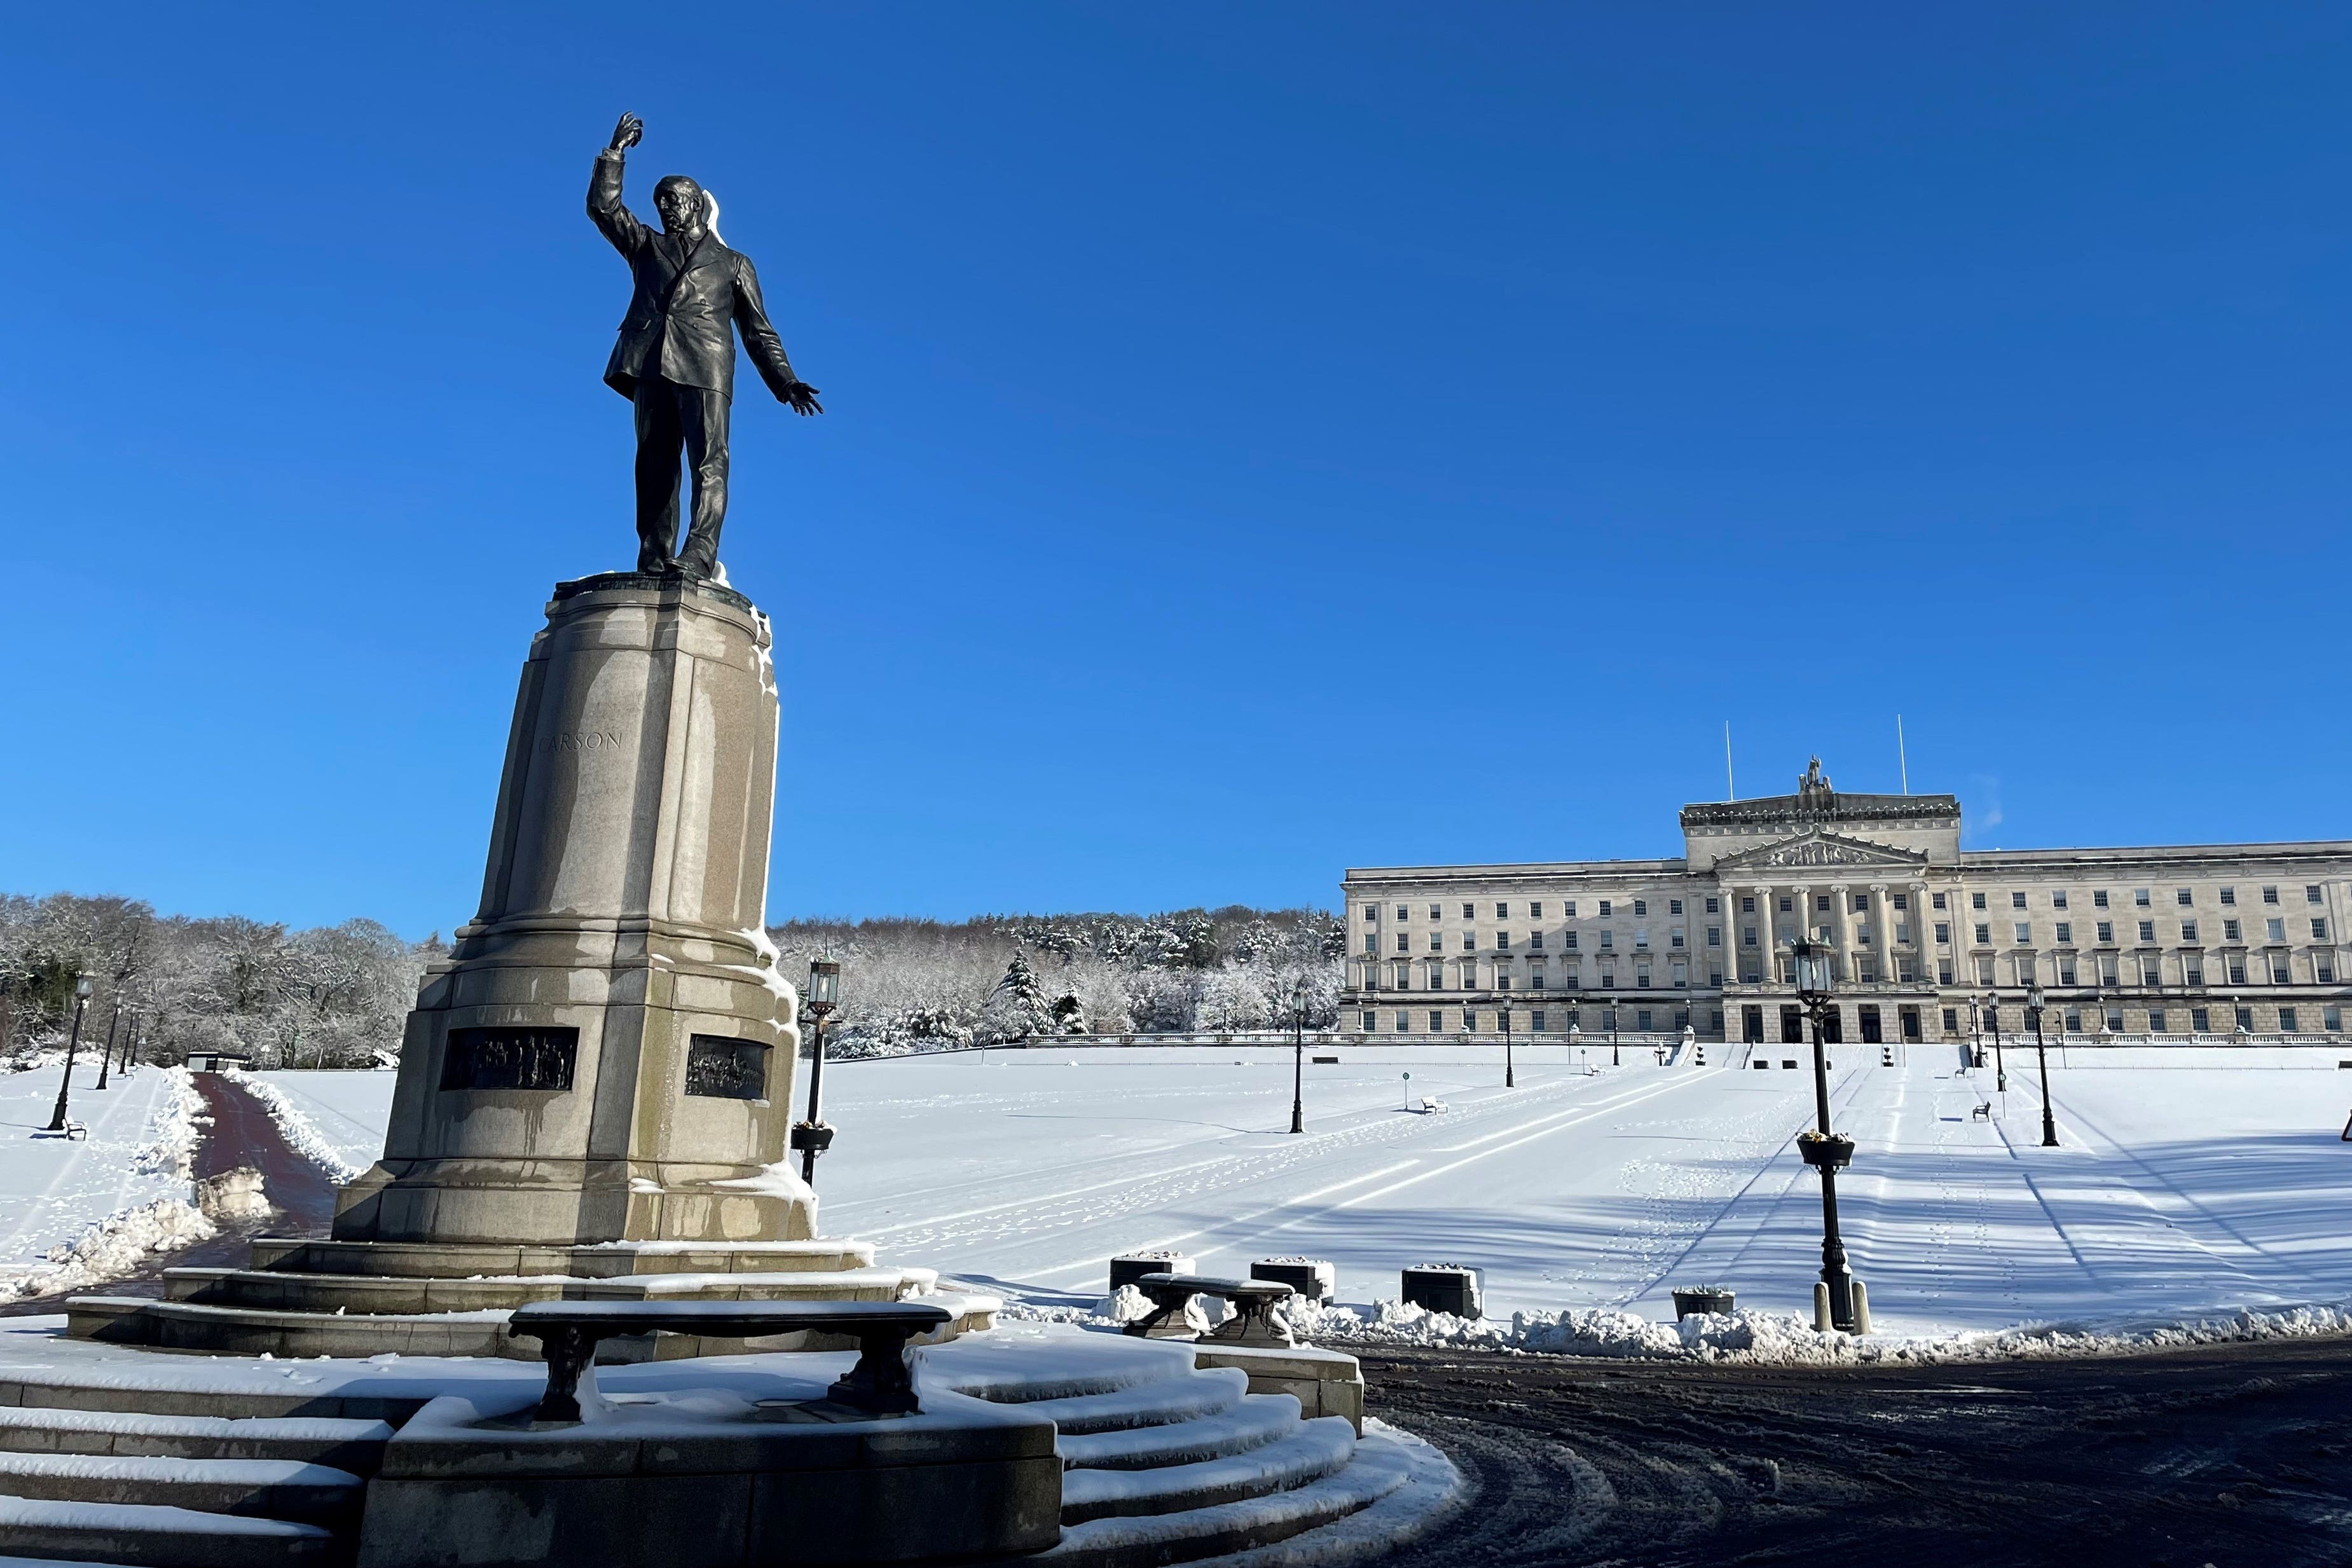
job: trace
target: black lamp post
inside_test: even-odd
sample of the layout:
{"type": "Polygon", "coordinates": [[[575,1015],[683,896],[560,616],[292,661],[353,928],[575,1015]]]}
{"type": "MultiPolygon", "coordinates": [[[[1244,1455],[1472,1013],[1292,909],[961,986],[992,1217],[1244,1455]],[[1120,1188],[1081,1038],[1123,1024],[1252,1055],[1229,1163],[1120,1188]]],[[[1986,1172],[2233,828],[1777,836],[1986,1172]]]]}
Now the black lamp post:
{"type": "Polygon", "coordinates": [[[823,1036],[825,1018],[837,1006],[840,970],[839,962],[819,958],[812,961],[805,1005],[813,1019],[813,1058],[807,1118],[791,1130],[791,1146],[802,1152],[802,1180],[813,1187],[816,1155],[829,1148],[835,1131],[824,1123],[821,1117],[821,1080],[824,1059],[823,1036]]]}
{"type": "Polygon", "coordinates": [[[1499,1015],[1506,1045],[1506,1088],[1515,1088],[1515,1069],[1513,1065],[1510,998],[1507,995],[1500,998],[1499,1015]]]}
{"type": "Polygon", "coordinates": [[[89,977],[82,976],[77,980],[74,987],[75,1007],[64,1074],[48,1131],[67,1131],[70,1079],[85,1008],[93,988],[89,977]]]}
{"type": "Polygon", "coordinates": [[[1983,1001],[1984,1015],[1990,1023],[1994,1040],[1997,1078],[1997,1091],[2004,1095],[2006,1091],[2005,1062],[1999,1017],[1998,1001],[1995,996],[1988,994],[1983,1001]]]}
{"type": "Polygon", "coordinates": [[[1294,1024],[1294,1094],[1290,1133],[1303,1134],[1303,1030],[1307,1004],[1307,986],[1303,973],[1295,982],[1292,995],[1292,1006],[1294,1024]]]}
{"type": "Polygon", "coordinates": [[[1817,1107],[1817,1130],[1799,1136],[1800,1155],[1821,1173],[1824,1234],[1821,1276],[1829,1290],[1832,1327],[1850,1332],[1854,1327],[1851,1273],[1838,1226],[1834,1172],[1849,1164],[1854,1147],[1853,1139],[1832,1130],[1823,1023],[1832,1005],[1832,962],[1829,944],[1801,938],[1782,951],[1792,962],[1797,995],[1811,1026],[1817,1107]]]}
{"type": "Polygon", "coordinates": [[[122,1008],[118,1001],[113,1010],[101,1059],[101,1071],[95,1089],[102,1090],[108,1087],[110,1071],[112,1062],[116,1039],[122,1015],[122,1008]]]}
{"type": "Polygon", "coordinates": [[[2046,999],[2038,979],[2029,985],[2027,1009],[2035,1034],[2042,1084],[2043,1133],[2042,1144],[2045,1147],[2059,1147],[2052,1107],[2047,1073],[2046,1046],[2042,1026],[2042,1014],[2046,999]]]}
{"type": "Polygon", "coordinates": [[[1980,1068],[1986,1064],[1982,1040],[1982,1016],[1979,999],[1972,996],[1968,999],[1970,1022],[1971,1042],[1971,1068],[1980,1068]]]}

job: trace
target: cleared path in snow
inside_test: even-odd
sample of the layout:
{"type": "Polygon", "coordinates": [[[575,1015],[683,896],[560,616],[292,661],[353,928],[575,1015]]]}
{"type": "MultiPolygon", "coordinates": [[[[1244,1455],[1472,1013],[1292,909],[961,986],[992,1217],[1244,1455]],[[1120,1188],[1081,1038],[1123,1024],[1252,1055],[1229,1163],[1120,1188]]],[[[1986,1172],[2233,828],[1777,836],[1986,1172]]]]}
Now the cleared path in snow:
{"type": "Polygon", "coordinates": [[[147,1168],[141,1158],[157,1141],[173,1100],[173,1079],[150,1067],[110,1075],[107,1090],[94,1089],[100,1068],[96,1051],[87,1050],[77,1056],[68,1115],[89,1130],[86,1141],[47,1132],[62,1076],[62,1063],[0,1076],[0,1270],[18,1274],[41,1262],[50,1248],[77,1239],[90,1226],[120,1211],[188,1191],[170,1167],[147,1168]]]}

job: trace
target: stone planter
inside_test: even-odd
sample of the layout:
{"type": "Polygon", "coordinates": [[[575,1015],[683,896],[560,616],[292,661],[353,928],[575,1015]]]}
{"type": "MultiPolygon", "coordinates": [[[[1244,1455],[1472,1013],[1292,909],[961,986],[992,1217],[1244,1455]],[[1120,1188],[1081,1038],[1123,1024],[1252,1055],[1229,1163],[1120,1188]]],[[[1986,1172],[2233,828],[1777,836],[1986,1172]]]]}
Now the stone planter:
{"type": "Polygon", "coordinates": [[[1736,1291],[1719,1285],[1673,1289],[1672,1295],[1678,1320],[1703,1314],[1729,1314],[1736,1310],[1736,1291]]]}
{"type": "Polygon", "coordinates": [[[1855,1147],[1854,1141],[1849,1136],[1833,1132],[1825,1136],[1816,1131],[1808,1131],[1800,1134],[1797,1141],[1801,1155],[1807,1165],[1828,1170],[1843,1170],[1850,1164],[1855,1147]]]}

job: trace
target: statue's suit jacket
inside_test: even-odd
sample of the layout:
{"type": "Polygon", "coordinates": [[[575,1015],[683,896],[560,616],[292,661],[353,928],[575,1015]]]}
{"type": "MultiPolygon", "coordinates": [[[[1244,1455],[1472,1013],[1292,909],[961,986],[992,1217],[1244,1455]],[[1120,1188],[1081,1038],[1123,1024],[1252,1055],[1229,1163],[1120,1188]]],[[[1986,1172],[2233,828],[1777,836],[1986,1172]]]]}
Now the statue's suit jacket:
{"type": "Polygon", "coordinates": [[[634,293],[604,378],[617,393],[633,397],[639,378],[655,374],[680,385],[709,389],[731,397],[735,358],[730,324],[740,332],[746,349],[767,385],[780,397],[797,379],[765,311],[753,266],[708,231],[688,255],[683,238],[651,230],[628,211],[622,200],[623,154],[607,149],[597,155],[587,200],[588,216],[631,264],[634,293]]]}

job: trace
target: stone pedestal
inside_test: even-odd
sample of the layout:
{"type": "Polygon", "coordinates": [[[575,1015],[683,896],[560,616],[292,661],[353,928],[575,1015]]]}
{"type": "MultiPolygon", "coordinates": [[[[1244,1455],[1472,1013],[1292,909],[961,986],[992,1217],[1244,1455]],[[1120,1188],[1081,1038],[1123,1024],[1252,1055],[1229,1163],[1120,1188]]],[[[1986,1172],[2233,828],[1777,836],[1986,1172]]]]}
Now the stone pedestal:
{"type": "Polygon", "coordinates": [[[558,585],[522,673],[477,919],[458,931],[452,960],[428,977],[408,1022],[383,1160],[343,1190],[332,1234],[342,1241],[569,1245],[625,1240],[730,1242],[797,1239],[814,1236],[814,1197],[785,1165],[798,1004],[762,929],[779,716],[768,621],[738,593],[677,575],[609,574],[558,585]]]}

